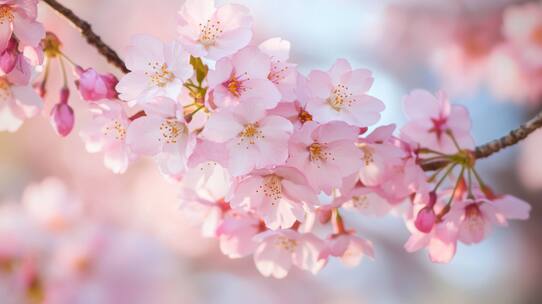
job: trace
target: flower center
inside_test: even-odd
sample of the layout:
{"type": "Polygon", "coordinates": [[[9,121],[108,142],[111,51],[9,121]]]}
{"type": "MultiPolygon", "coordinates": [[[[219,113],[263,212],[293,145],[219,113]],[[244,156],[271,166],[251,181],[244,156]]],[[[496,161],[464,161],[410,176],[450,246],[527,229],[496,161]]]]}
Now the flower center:
{"type": "Polygon", "coordinates": [[[484,220],[483,220],[481,212],[478,205],[477,206],[476,202],[465,207],[465,221],[467,226],[469,230],[474,231],[478,230],[483,229],[484,225],[484,220]]]}
{"type": "Polygon", "coordinates": [[[433,127],[428,131],[431,133],[435,133],[437,137],[438,140],[440,141],[444,132],[446,131],[447,127],[446,125],[447,121],[447,117],[445,117],[441,115],[437,118],[431,118],[432,124],[433,122],[433,127]]]}
{"type": "Polygon", "coordinates": [[[116,140],[122,140],[125,138],[126,132],[126,128],[122,125],[120,121],[116,120],[113,123],[105,127],[104,134],[106,136],[112,135],[116,140]]]}
{"type": "Polygon", "coordinates": [[[145,72],[146,75],[149,76],[151,83],[159,87],[164,87],[175,80],[175,75],[168,69],[168,65],[165,63],[161,64],[157,62],[151,63],[150,61],[148,64],[152,69],[154,73],[145,72]]]}
{"type": "Polygon", "coordinates": [[[242,76],[246,76],[246,73],[239,76],[236,76],[233,72],[229,79],[225,82],[223,84],[226,88],[233,96],[238,97],[247,90],[243,85],[243,81],[244,82],[249,79],[241,79],[242,76]]]}
{"type": "Polygon", "coordinates": [[[531,37],[533,41],[537,44],[542,47],[542,25],[539,25],[532,33],[531,37]]]}
{"type": "MultiPolygon", "coordinates": [[[[315,162],[319,163],[319,162],[328,160],[332,155],[328,151],[327,153],[326,148],[324,144],[317,143],[313,143],[308,147],[309,153],[309,159],[311,162],[315,162]]],[[[334,160],[334,157],[330,159],[334,160]]]]}
{"type": "MultiPolygon", "coordinates": [[[[164,143],[171,144],[176,144],[178,139],[182,134],[187,132],[186,127],[178,121],[174,119],[168,119],[161,123],[160,129],[164,142],[164,143]]],[[[161,141],[161,139],[158,140],[161,141]]]]}
{"type": "Polygon", "coordinates": [[[268,76],[268,79],[278,86],[282,80],[286,79],[286,75],[284,75],[288,72],[289,68],[289,67],[285,65],[281,67],[280,63],[281,61],[280,60],[276,60],[271,66],[271,70],[268,76]]]}
{"type": "Polygon", "coordinates": [[[7,5],[4,5],[0,6],[0,24],[4,24],[6,22],[10,23],[14,21],[14,16],[11,7],[7,5]]]}
{"type": "MultiPolygon", "coordinates": [[[[253,145],[257,139],[262,139],[265,137],[259,129],[259,125],[256,123],[252,123],[254,124],[246,124],[244,130],[239,133],[238,137],[240,138],[240,143],[239,141],[238,145],[246,141],[248,143],[253,145]]],[[[248,150],[248,145],[247,148],[248,150]]]]}
{"type": "Polygon", "coordinates": [[[293,253],[297,247],[298,244],[296,240],[293,240],[283,236],[279,236],[276,238],[275,245],[279,248],[293,253]]]}
{"type": "Polygon", "coordinates": [[[351,200],[351,206],[357,209],[367,209],[369,205],[368,198],[367,196],[363,195],[361,196],[353,196],[351,200]]]}
{"type": "Polygon", "coordinates": [[[13,96],[11,90],[11,86],[7,79],[4,77],[0,77],[0,102],[7,102],[12,99],[13,96]]]}
{"type": "Polygon", "coordinates": [[[276,204],[275,200],[276,201],[280,200],[282,197],[282,186],[281,184],[282,178],[276,175],[270,175],[266,177],[265,176],[263,185],[260,186],[265,196],[272,200],[271,204],[274,205],[276,204]]]}
{"type": "Polygon", "coordinates": [[[327,98],[327,102],[332,108],[338,112],[345,106],[348,107],[354,102],[351,98],[353,94],[349,92],[349,88],[341,84],[337,85],[332,92],[331,96],[327,98]]]}
{"type": "Polygon", "coordinates": [[[200,31],[200,35],[198,40],[205,48],[209,48],[209,47],[214,45],[219,35],[223,33],[221,26],[221,21],[211,21],[209,18],[205,24],[199,23],[200,31]]]}
{"type": "Polygon", "coordinates": [[[362,159],[363,162],[365,166],[368,166],[374,162],[374,151],[366,144],[362,144],[359,146],[363,154],[362,159]]]}
{"type": "Polygon", "coordinates": [[[307,123],[305,122],[311,121],[313,120],[312,115],[303,109],[301,109],[298,115],[298,117],[302,124],[307,123]]]}

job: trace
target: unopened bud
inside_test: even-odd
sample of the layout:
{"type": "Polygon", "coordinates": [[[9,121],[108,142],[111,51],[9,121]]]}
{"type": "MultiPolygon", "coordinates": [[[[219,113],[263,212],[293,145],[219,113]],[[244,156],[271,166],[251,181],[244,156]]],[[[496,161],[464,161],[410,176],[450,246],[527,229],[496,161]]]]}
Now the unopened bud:
{"type": "Polygon", "coordinates": [[[415,227],[421,232],[425,233],[429,233],[433,228],[436,221],[436,216],[434,211],[432,207],[425,207],[419,211],[415,220],[415,227]]]}
{"type": "Polygon", "coordinates": [[[60,102],[55,105],[52,110],[50,117],[50,121],[57,134],[63,137],[69,135],[73,128],[75,119],[74,115],[74,111],[68,103],[69,91],[66,87],[61,91],[60,98],[60,102]]]}

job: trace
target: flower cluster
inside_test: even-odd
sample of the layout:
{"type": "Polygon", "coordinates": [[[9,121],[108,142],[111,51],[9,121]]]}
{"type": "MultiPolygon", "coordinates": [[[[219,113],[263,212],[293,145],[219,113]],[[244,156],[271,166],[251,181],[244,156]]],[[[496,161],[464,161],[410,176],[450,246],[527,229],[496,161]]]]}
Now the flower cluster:
{"type": "Polygon", "coordinates": [[[168,280],[175,279],[169,269],[176,266],[175,258],[157,242],[148,236],[125,231],[115,225],[103,223],[84,215],[83,204],[67,192],[63,183],[53,178],[49,178],[40,183],[31,185],[25,190],[21,203],[3,202],[0,209],[0,297],[3,303],[147,303],[158,300],[163,303],[179,302],[168,298],[175,293],[166,288],[168,280]]]}
{"type": "MultiPolygon", "coordinates": [[[[182,210],[201,220],[203,235],[218,239],[223,253],[233,259],[253,255],[257,269],[265,276],[285,277],[293,266],[316,274],[334,256],[348,265],[357,265],[364,256],[374,258],[373,244],[347,225],[348,212],[380,217],[393,212],[402,216],[411,235],[405,246],[407,252],[427,248],[432,262],[447,262],[453,257],[458,241],[467,244],[480,242],[494,225],[506,225],[509,219],[527,219],[530,207],[525,203],[512,197],[495,195],[475,170],[474,143],[470,133],[470,119],[466,108],[450,104],[445,94],[415,90],[405,97],[404,104],[409,121],[397,133],[395,125],[377,126],[385,104],[369,92],[374,80],[370,70],[354,68],[344,59],[337,60],[328,70],[313,70],[307,75],[301,74],[290,60],[290,43],[276,37],[257,44],[253,39],[252,18],[245,7],[232,4],[215,7],[213,0],[187,0],[179,12],[178,39],[167,43],[148,35],[135,35],[126,51],[125,62],[130,72],[120,79],[75,66],[76,84],[83,99],[90,104],[93,120],[80,134],[90,152],[104,152],[104,164],[116,173],[122,173],[139,157],[152,157],[166,178],[180,183],[182,210]],[[424,170],[436,164],[438,170],[428,175],[424,170]]],[[[73,111],[68,104],[68,92],[66,86],[62,91],[60,103],[53,108],[52,122],[59,134],[67,135],[73,126],[73,111]]],[[[49,33],[43,43],[43,51],[51,58],[67,59],[60,49],[61,43],[49,33]]]]}

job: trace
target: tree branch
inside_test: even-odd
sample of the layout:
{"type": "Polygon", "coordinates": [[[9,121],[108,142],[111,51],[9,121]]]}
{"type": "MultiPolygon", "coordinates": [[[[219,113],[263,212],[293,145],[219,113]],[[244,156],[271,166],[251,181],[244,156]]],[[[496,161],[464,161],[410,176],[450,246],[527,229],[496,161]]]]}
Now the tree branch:
{"type": "Polygon", "coordinates": [[[127,73],[129,72],[124,62],[112,48],[102,41],[101,37],[96,34],[92,29],[91,25],[87,22],[79,17],[71,10],[61,4],[55,0],[43,0],[43,2],[47,3],[51,8],[63,16],[67,19],[76,27],[81,31],[82,36],[84,36],[89,44],[95,47],[100,54],[106,58],[108,62],[119,68],[122,72],[127,73]]]}

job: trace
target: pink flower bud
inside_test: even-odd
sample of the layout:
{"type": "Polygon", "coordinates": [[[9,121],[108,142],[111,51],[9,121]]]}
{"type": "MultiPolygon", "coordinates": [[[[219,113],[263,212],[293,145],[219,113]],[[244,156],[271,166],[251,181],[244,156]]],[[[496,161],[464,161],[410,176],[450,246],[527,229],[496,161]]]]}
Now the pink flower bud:
{"type": "Polygon", "coordinates": [[[65,87],[61,92],[60,102],[53,107],[50,117],[50,121],[55,130],[59,136],[65,136],[69,135],[73,128],[75,118],[73,109],[69,105],[67,101],[69,96],[69,90],[65,87]]]}
{"type": "Polygon", "coordinates": [[[419,211],[416,218],[415,223],[416,228],[421,232],[425,233],[429,233],[433,228],[434,225],[436,221],[436,216],[434,211],[432,207],[425,207],[419,211]]]}
{"type": "Polygon", "coordinates": [[[83,99],[87,101],[97,101],[103,99],[114,99],[118,97],[115,88],[119,80],[112,74],[105,74],[101,75],[91,68],[85,70],[80,67],[76,67],[76,72],[79,79],[75,82],[83,99]]]}

